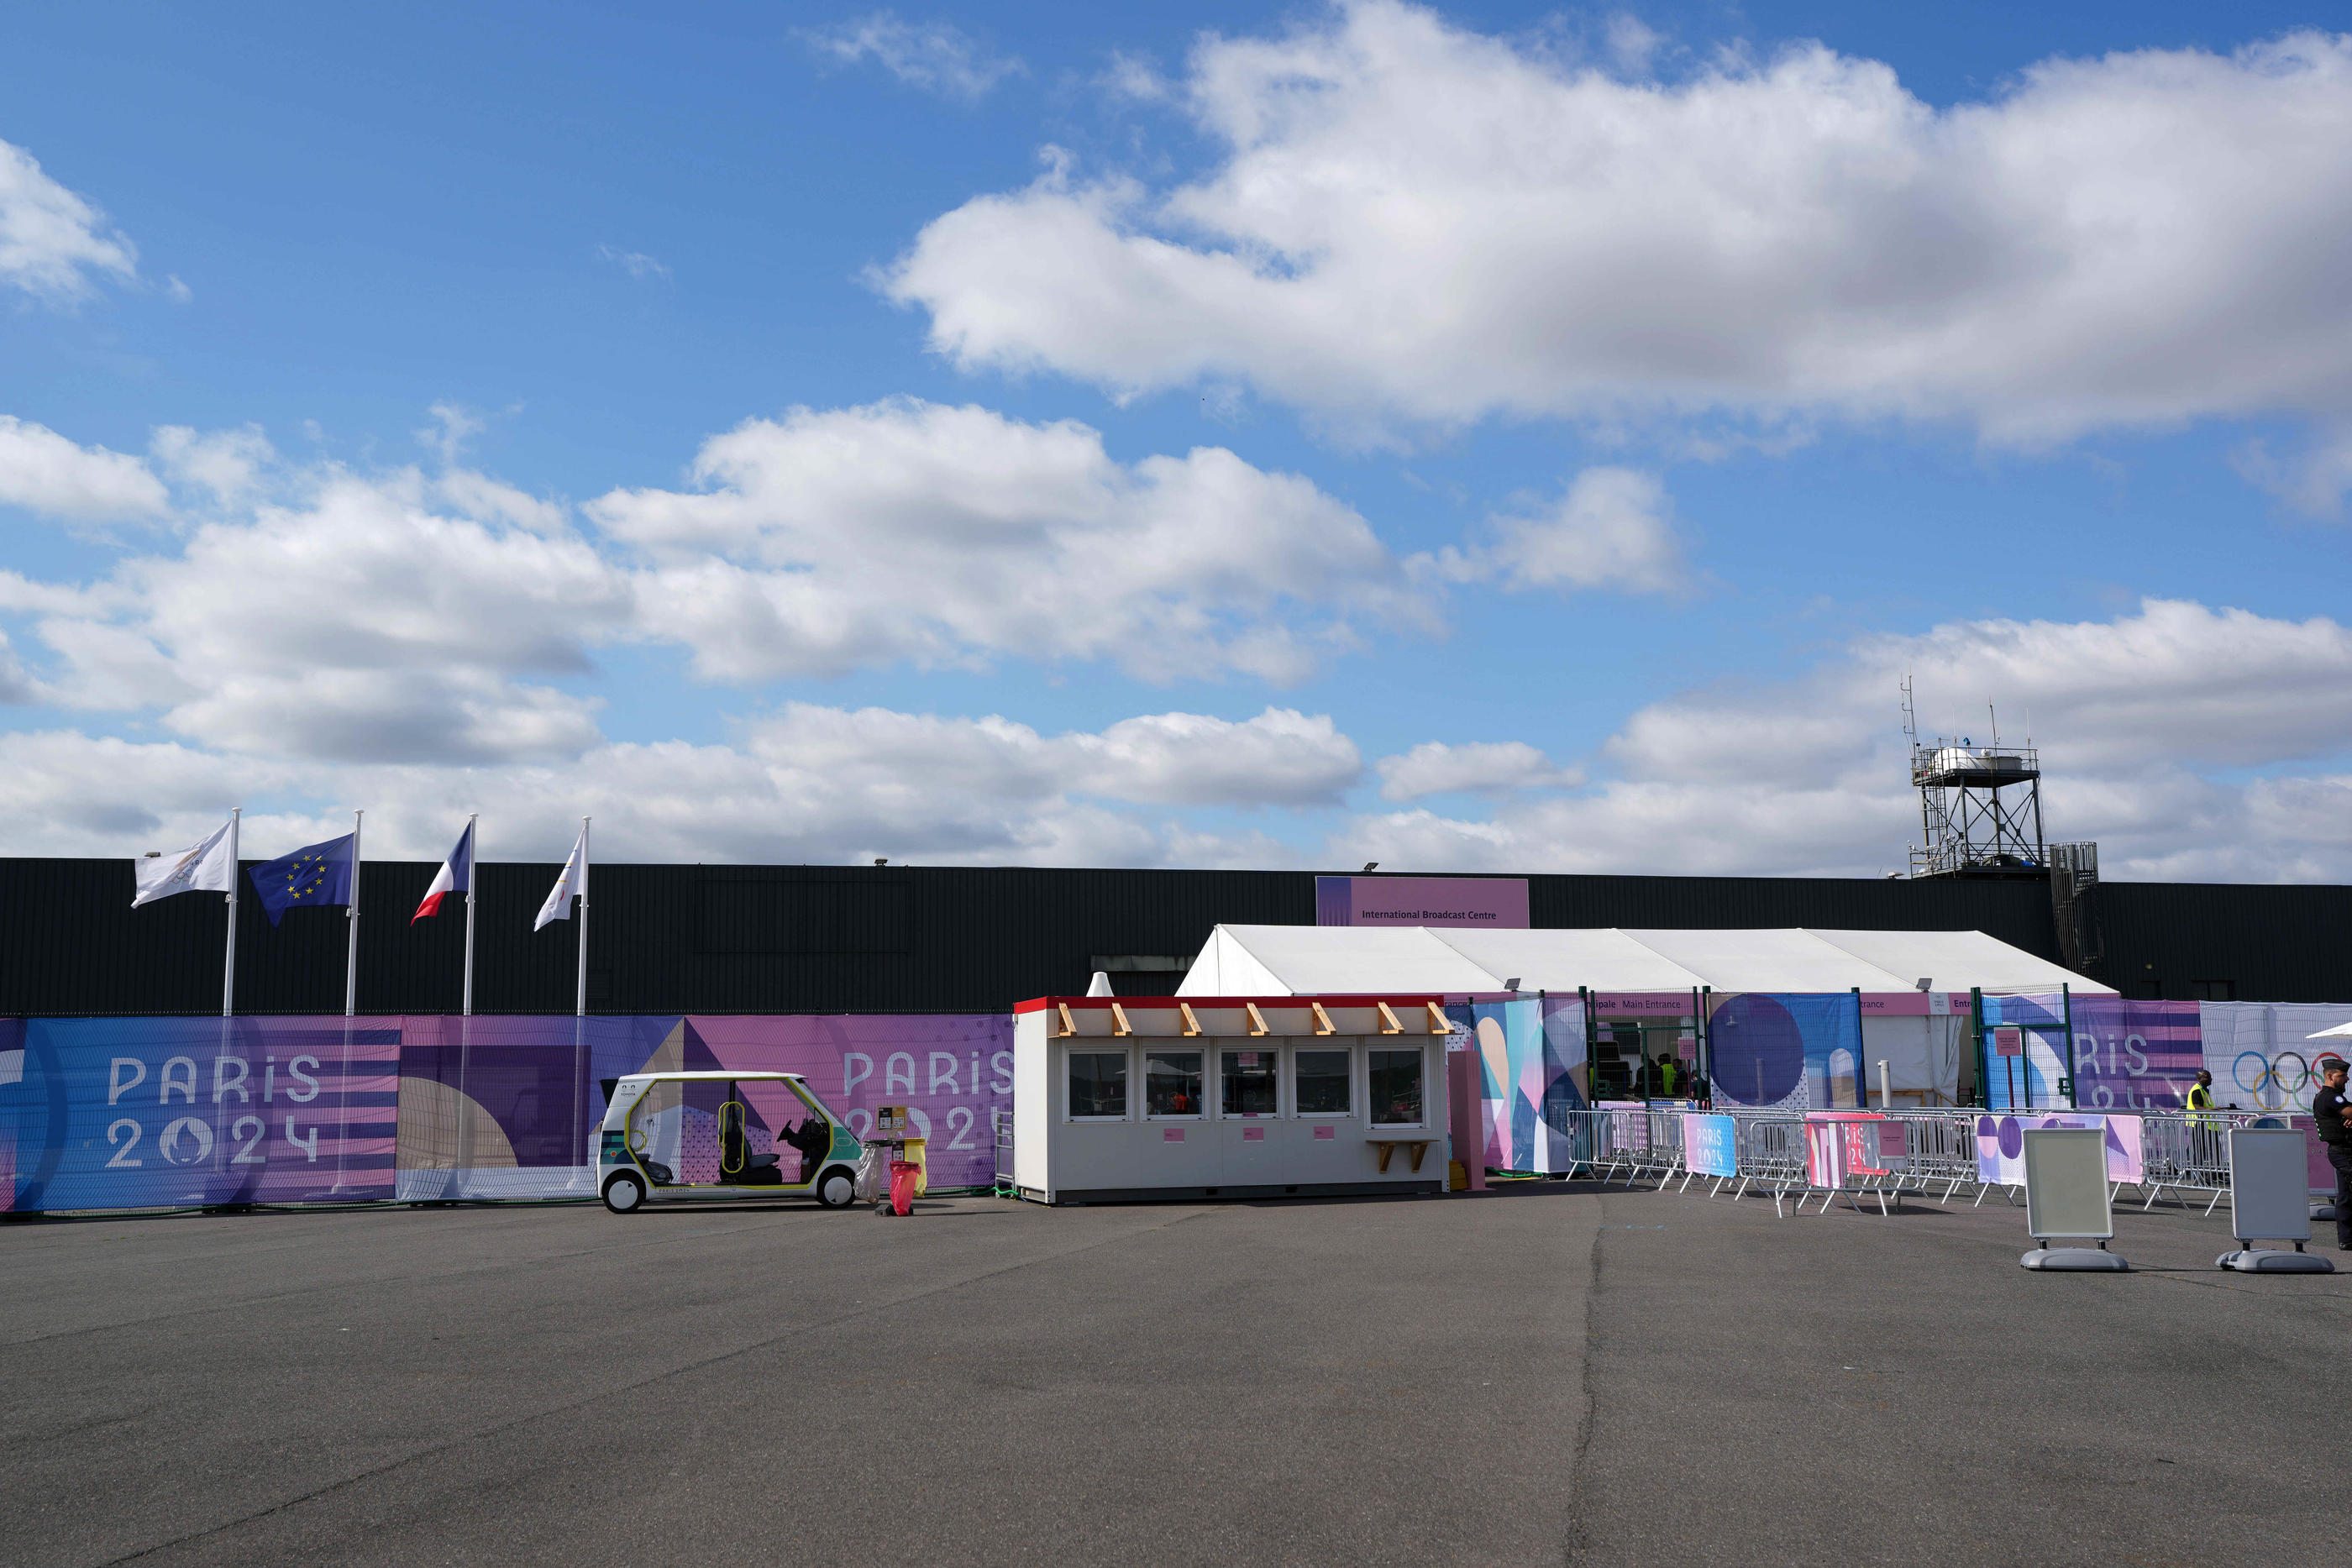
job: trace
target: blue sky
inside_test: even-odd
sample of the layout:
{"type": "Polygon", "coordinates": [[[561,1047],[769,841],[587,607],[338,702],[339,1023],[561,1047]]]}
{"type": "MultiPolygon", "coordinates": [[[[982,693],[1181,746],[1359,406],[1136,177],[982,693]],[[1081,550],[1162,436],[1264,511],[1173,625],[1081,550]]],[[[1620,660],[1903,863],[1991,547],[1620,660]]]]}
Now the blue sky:
{"type": "Polygon", "coordinates": [[[2055,837],[2100,839],[2112,875],[2339,881],[2352,871],[2352,638],[2340,624],[2352,460],[2352,50],[2331,7],[1671,5],[1590,11],[1373,5],[1169,9],[672,7],[18,10],[1,24],[16,79],[0,130],[0,364],[3,852],[103,854],[175,846],[241,802],[266,853],[367,806],[382,852],[436,856],[466,810],[484,812],[486,854],[555,855],[592,810],[607,855],[633,859],[1223,864],[1878,874],[1900,867],[1913,827],[1894,683],[1910,671],[1930,727],[2035,728],[2055,837]]]}

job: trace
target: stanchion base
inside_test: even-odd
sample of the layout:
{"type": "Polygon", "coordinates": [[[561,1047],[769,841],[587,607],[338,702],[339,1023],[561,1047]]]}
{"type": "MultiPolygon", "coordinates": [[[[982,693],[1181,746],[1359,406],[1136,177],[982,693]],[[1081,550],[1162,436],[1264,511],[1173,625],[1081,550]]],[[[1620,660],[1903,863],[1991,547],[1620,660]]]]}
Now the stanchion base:
{"type": "Polygon", "coordinates": [[[2068,1248],[2064,1249],[2037,1249],[2022,1254],[2020,1264],[2026,1269],[2049,1271],[2129,1271],[2128,1262],[2119,1255],[2104,1249],[2068,1248]]]}
{"type": "Polygon", "coordinates": [[[2313,1203],[2309,1209],[2309,1218],[2315,1221],[2332,1221],[2336,1217],[2336,1206],[2331,1200],[2313,1203]]]}
{"type": "Polygon", "coordinates": [[[2247,1249],[2223,1253],[2216,1260],[2216,1268],[2242,1271],[2333,1273],[2334,1264],[2324,1257],[2313,1253],[2261,1249],[2247,1249]]]}

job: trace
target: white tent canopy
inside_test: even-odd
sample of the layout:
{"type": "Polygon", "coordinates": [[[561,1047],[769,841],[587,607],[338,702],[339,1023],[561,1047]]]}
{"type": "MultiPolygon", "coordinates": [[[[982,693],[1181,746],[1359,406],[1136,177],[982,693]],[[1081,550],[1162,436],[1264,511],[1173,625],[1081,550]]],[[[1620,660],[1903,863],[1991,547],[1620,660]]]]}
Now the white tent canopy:
{"type": "Polygon", "coordinates": [[[2114,995],[2114,990],[1978,931],[1512,929],[1251,925],[1217,925],[1178,989],[1180,997],[1494,992],[1516,978],[1522,990],[1652,992],[1696,989],[1795,993],[1909,991],[1925,978],[1937,992],[2051,993],[2066,985],[2078,994],[2114,995]]]}

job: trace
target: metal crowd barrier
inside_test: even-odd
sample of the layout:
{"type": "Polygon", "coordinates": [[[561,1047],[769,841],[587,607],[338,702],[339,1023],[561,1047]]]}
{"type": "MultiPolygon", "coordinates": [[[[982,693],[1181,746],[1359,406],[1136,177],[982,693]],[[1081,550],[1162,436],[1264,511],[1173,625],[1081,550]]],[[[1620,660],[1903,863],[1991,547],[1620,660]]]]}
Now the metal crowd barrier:
{"type": "Polygon", "coordinates": [[[1014,1159],[1015,1152],[1013,1114],[1010,1110],[995,1106],[990,1112],[993,1139],[993,1187],[996,1197],[1017,1197],[1014,1159]]]}
{"type": "MultiPolygon", "coordinates": [[[[1976,1127],[1983,1108],[1953,1107],[1886,1111],[1864,1126],[1903,1128],[1902,1152],[1874,1143],[1865,1170],[1849,1172],[1839,1187],[1816,1186],[1811,1180],[1804,1115],[1729,1109],[1735,1128],[1736,1176],[1714,1177],[1706,1197],[1729,1187],[1735,1203],[1752,1192],[1771,1195],[1777,1214],[1792,1198],[1797,1212],[1819,1197],[1824,1214],[1840,1195],[1859,1209],[1859,1197],[1876,1196],[1883,1212],[1911,1192],[1945,1205],[1967,1187],[1977,1187],[1976,1203],[1995,1193],[2014,1203],[2008,1186],[1979,1180],[1976,1127]]],[[[1643,1177],[1685,1192],[1696,1177],[1685,1159],[1682,1110],[1601,1109],[1560,1113],[1570,1156],[1566,1176],[1584,1169],[1604,1185],[1622,1176],[1625,1186],[1643,1177]]],[[[2144,1178],[2136,1185],[2148,1209],[2169,1190],[2185,1201],[2190,1194],[2209,1194],[2208,1215],[2227,1197],[2230,1184],[2228,1131],[2264,1120],[2264,1113],[2219,1112],[2187,1113],[2140,1112],[2144,1178]]]]}
{"type": "MultiPolygon", "coordinates": [[[[2263,1113],[2215,1112],[2141,1114],[2144,1180],[2138,1186],[2146,1197],[2142,1210],[2150,1209],[2168,1187],[2180,1194],[2211,1192],[2205,1212],[2209,1216],[2230,1190],[2230,1164],[2227,1134],[2233,1127],[2251,1125],[2264,1119],[2263,1113]]],[[[2271,1118],[2283,1126],[2284,1119],[2271,1118]]]]}

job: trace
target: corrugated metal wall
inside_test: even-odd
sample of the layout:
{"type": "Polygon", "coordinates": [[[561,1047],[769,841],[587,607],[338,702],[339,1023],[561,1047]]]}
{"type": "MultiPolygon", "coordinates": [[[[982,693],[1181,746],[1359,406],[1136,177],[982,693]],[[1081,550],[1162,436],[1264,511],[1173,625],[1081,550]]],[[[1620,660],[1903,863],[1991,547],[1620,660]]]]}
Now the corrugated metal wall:
{"type": "MultiPolygon", "coordinates": [[[[593,869],[590,1009],[631,1013],[980,1012],[1003,1010],[1023,997],[1085,989],[1095,954],[1190,955],[1216,923],[1308,924],[1314,920],[1313,873],[1270,872],[605,865],[593,869]]],[[[205,1013],[217,1010],[225,910],[217,897],[184,894],[134,912],[129,861],[0,859],[0,1016],[205,1013]]],[[[2056,960],[2048,889],[2041,882],[1913,882],[1755,878],[1532,876],[1530,916],[1538,926],[1978,929],[2056,960]]],[[[2167,996],[2192,996],[2191,982],[2226,983],[2241,999],[2352,1000],[2352,888],[2108,883],[2099,890],[2112,984],[2157,979],[2167,996]]],[[[463,910],[409,925],[435,865],[371,861],[363,871],[359,1009],[373,1013],[456,1011],[459,1002],[463,910]]],[[[559,866],[503,862],[480,866],[476,1006],[480,1012],[566,1013],[573,996],[575,927],[564,921],[534,935],[530,925],[559,866]]],[[[345,924],[333,911],[296,911],[273,931],[247,883],[240,914],[239,1011],[332,1014],[341,1009],[345,924]]],[[[1119,976],[1129,991],[1171,989],[1172,975],[1119,976]]]]}

